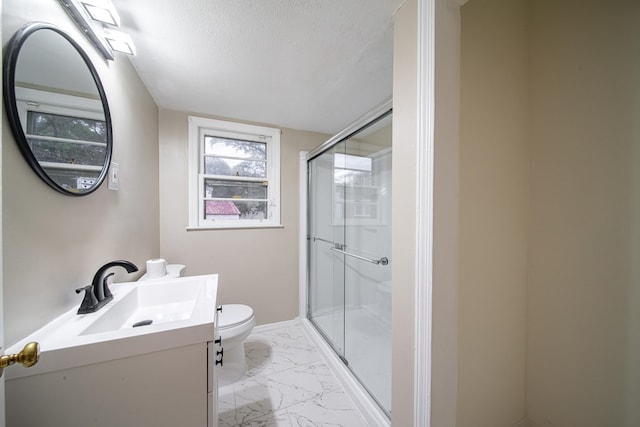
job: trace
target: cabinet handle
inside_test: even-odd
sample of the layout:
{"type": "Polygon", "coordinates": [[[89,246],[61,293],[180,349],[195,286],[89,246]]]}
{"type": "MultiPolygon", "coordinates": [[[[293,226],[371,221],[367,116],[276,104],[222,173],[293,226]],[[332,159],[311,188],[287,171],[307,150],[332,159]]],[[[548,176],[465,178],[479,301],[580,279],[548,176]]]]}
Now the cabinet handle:
{"type": "Polygon", "coordinates": [[[215,344],[221,345],[222,340],[220,335],[219,338],[214,341],[215,344]]]}
{"type": "Polygon", "coordinates": [[[216,310],[219,312],[222,312],[222,305],[218,305],[216,310]]]}
{"type": "Polygon", "coordinates": [[[216,360],[215,365],[218,365],[223,366],[223,350],[225,349],[221,349],[221,350],[216,352],[216,360]],[[219,358],[217,357],[220,356],[219,358]]]}

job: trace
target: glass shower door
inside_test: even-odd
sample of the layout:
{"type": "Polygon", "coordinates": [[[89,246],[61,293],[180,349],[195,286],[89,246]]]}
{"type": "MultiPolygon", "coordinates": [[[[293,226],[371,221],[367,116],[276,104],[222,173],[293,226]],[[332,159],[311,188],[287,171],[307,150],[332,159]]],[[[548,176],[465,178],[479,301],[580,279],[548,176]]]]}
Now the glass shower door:
{"type": "Polygon", "coordinates": [[[390,410],[391,364],[391,115],[376,120],[309,161],[308,212],[309,228],[309,262],[308,317],[371,396],[388,415],[390,410]]]}
{"type": "Polygon", "coordinates": [[[344,228],[334,226],[333,189],[334,157],[341,147],[335,147],[313,159],[309,164],[309,198],[308,202],[309,254],[308,270],[309,280],[308,316],[325,339],[334,349],[338,355],[342,355],[344,351],[344,299],[345,295],[344,274],[344,266],[340,256],[333,249],[344,241],[344,228]]]}
{"type": "Polygon", "coordinates": [[[345,350],[344,355],[350,369],[384,410],[389,412],[391,403],[391,236],[391,116],[347,139],[344,162],[340,165],[343,169],[334,178],[342,187],[344,208],[343,221],[344,225],[345,311],[345,350]]]}

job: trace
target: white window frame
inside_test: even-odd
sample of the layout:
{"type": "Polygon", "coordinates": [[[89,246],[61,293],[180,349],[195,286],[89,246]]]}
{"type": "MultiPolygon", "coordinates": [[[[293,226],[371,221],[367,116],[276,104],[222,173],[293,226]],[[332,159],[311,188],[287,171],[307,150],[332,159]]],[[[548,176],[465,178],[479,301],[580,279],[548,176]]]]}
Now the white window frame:
{"type": "Polygon", "coordinates": [[[189,221],[188,230],[216,229],[281,227],[280,218],[280,129],[245,124],[192,116],[188,116],[189,146],[188,150],[189,172],[189,221]],[[266,219],[248,219],[226,220],[205,219],[202,214],[204,210],[204,187],[205,175],[201,172],[204,164],[203,158],[204,140],[205,136],[214,136],[266,143],[267,163],[266,169],[267,177],[263,180],[268,182],[268,211],[266,219]]]}

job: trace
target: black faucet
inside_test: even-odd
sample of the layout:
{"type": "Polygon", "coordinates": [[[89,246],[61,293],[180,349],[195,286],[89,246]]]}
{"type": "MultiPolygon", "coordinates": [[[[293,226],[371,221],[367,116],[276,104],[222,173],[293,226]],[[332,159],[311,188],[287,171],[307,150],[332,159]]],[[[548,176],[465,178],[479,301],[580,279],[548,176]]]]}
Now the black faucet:
{"type": "Polygon", "coordinates": [[[119,266],[125,268],[129,274],[138,271],[138,267],[129,261],[123,260],[114,260],[100,267],[94,276],[91,285],[76,289],[76,294],[85,291],[84,298],[76,314],[83,314],[95,312],[114,298],[108,287],[107,282],[108,278],[115,273],[104,274],[112,267],[119,266]]]}

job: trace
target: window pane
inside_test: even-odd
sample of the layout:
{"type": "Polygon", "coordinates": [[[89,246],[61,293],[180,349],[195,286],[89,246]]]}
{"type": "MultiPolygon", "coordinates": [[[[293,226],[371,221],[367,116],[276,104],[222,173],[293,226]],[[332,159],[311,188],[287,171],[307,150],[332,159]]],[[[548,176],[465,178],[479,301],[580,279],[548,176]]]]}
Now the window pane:
{"type": "Polygon", "coordinates": [[[205,136],[205,154],[231,158],[262,160],[266,160],[266,143],[248,141],[210,136],[205,136]]]}
{"type": "Polygon", "coordinates": [[[243,177],[249,177],[266,178],[266,162],[264,161],[241,160],[207,156],[205,159],[205,169],[204,173],[208,175],[236,176],[243,177]]]}
{"type": "Polygon", "coordinates": [[[91,165],[102,166],[104,162],[106,154],[106,145],[84,144],[80,142],[75,143],[73,142],[42,140],[29,138],[28,140],[34,155],[39,162],[51,162],[69,164],[91,165]]]}
{"type": "Polygon", "coordinates": [[[337,185],[372,185],[372,172],[367,172],[357,171],[341,169],[334,169],[334,183],[337,185]]]}
{"type": "Polygon", "coordinates": [[[102,166],[106,155],[106,142],[107,138],[106,125],[104,121],[92,119],[31,111],[27,115],[27,134],[35,136],[60,138],[74,141],[66,141],[32,138],[28,138],[33,154],[38,161],[55,163],[102,166]]]}
{"type": "Polygon", "coordinates": [[[243,182],[222,180],[206,179],[205,182],[205,198],[222,198],[245,199],[267,199],[267,194],[268,186],[266,182],[243,182]]]}
{"type": "Polygon", "coordinates": [[[51,168],[43,167],[48,176],[52,178],[58,185],[70,191],[75,191],[79,189],[83,189],[90,188],[95,182],[101,171],[78,171],[55,168],[51,168]]]}
{"type": "Polygon", "coordinates": [[[227,220],[250,219],[267,219],[267,202],[249,201],[207,200],[205,203],[205,219],[210,220],[227,220]]]}
{"type": "Polygon", "coordinates": [[[106,125],[104,121],[97,120],[78,117],[66,116],[54,114],[29,111],[28,116],[27,133],[33,135],[55,137],[85,141],[106,143],[107,139],[106,125]]]}

